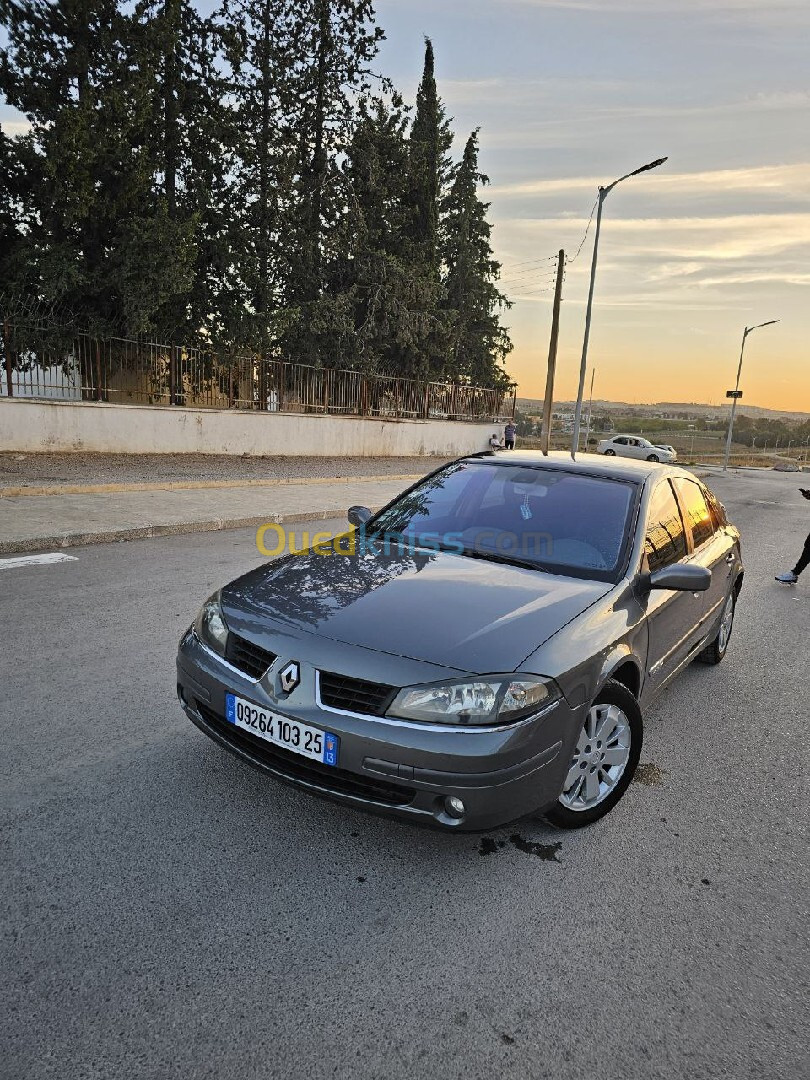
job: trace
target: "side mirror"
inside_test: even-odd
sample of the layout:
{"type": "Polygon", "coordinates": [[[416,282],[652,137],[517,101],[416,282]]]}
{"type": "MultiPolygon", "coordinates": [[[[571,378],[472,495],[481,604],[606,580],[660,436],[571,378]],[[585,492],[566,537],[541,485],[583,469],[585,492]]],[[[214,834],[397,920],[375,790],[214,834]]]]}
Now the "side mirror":
{"type": "Polygon", "coordinates": [[[359,505],[354,505],[348,509],[348,519],[349,523],[357,527],[364,525],[372,516],[371,510],[366,507],[359,505]]]}
{"type": "Polygon", "coordinates": [[[649,578],[649,585],[650,589],[702,592],[708,590],[711,584],[712,576],[712,571],[708,568],[695,565],[683,564],[672,564],[652,573],[649,578]]]}

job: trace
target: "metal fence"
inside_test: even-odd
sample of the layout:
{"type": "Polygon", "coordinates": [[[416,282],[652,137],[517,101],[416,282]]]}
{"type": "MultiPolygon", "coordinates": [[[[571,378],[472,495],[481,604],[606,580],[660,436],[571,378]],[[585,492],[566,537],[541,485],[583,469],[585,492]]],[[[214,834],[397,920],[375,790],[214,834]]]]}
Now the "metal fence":
{"type": "Polygon", "coordinates": [[[433,418],[464,421],[487,420],[500,423],[514,415],[516,386],[510,392],[461,384],[420,381],[385,375],[367,375],[357,371],[318,367],[244,354],[221,355],[199,348],[119,338],[102,339],[61,329],[24,325],[5,320],[3,324],[4,369],[0,396],[6,396],[218,409],[240,409],[395,418],[433,418]]]}

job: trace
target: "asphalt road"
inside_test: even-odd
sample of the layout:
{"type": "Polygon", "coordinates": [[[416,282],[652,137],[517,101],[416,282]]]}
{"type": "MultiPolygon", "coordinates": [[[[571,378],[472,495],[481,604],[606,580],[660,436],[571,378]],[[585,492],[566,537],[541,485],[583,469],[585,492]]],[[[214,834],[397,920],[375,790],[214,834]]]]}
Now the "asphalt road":
{"type": "Polygon", "coordinates": [[[213,745],[188,722],[174,700],[175,643],[208,591],[259,560],[248,533],[208,533],[80,549],[75,561],[0,570],[3,635],[0,776],[2,954],[0,958],[0,1076],[6,1078],[386,1078],[721,1078],[792,1078],[807,1074],[807,742],[810,578],[794,589],[775,584],[773,573],[793,564],[810,522],[795,476],[739,474],[712,484],[743,531],[747,576],[729,655],[718,669],[695,664],[659,701],[649,715],[639,779],[613,814],[591,829],[562,834],[531,821],[485,836],[438,834],[355,812],[272,782],[213,745]]]}

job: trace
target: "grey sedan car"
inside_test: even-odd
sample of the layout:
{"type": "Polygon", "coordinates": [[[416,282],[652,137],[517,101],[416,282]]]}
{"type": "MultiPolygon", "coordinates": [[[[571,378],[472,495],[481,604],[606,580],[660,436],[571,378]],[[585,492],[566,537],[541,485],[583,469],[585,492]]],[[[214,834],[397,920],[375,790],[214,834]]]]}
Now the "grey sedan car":
{"type": "Polygon", "coordinates": [[[693,657],[715,665],[726,655],[743,574],[739,536],[719,502],[693,474],[671,466],[614,458],[520,453],[471,455],[434,471],[375,515],[358,506],[349,511],[353,532],[258,567],[211,596],[181,640],[177,664],[177,695],[190,720],[215,741],[268,774],[347,804],[449,829],[484,830],[538,812],[558,827],[575,828],[598,820],[622,798],[640,759],[644,709],[693,657]]]}

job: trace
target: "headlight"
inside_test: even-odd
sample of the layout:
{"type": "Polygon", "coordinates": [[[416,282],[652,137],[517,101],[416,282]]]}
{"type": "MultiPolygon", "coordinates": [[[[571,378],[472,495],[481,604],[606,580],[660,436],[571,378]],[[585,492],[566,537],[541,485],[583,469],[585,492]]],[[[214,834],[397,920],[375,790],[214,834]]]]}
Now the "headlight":
{"type": "Polygon", "coordinates": [[[508,723],[539,711],[560,697],[560,691],[552,680],[530,675],[491,676],[404,688],[397,695],[387,712],[389,716],[427,722],[474,726],[508,723]]]}
{"type": "Polygon", "coordinates": [[[203,605],[194,623],[194,630],[200,640],[213,651],[224,658],[227,643],[228,629],[222,613],[219,601],[219,593],[214,593],[203,605]]]}

